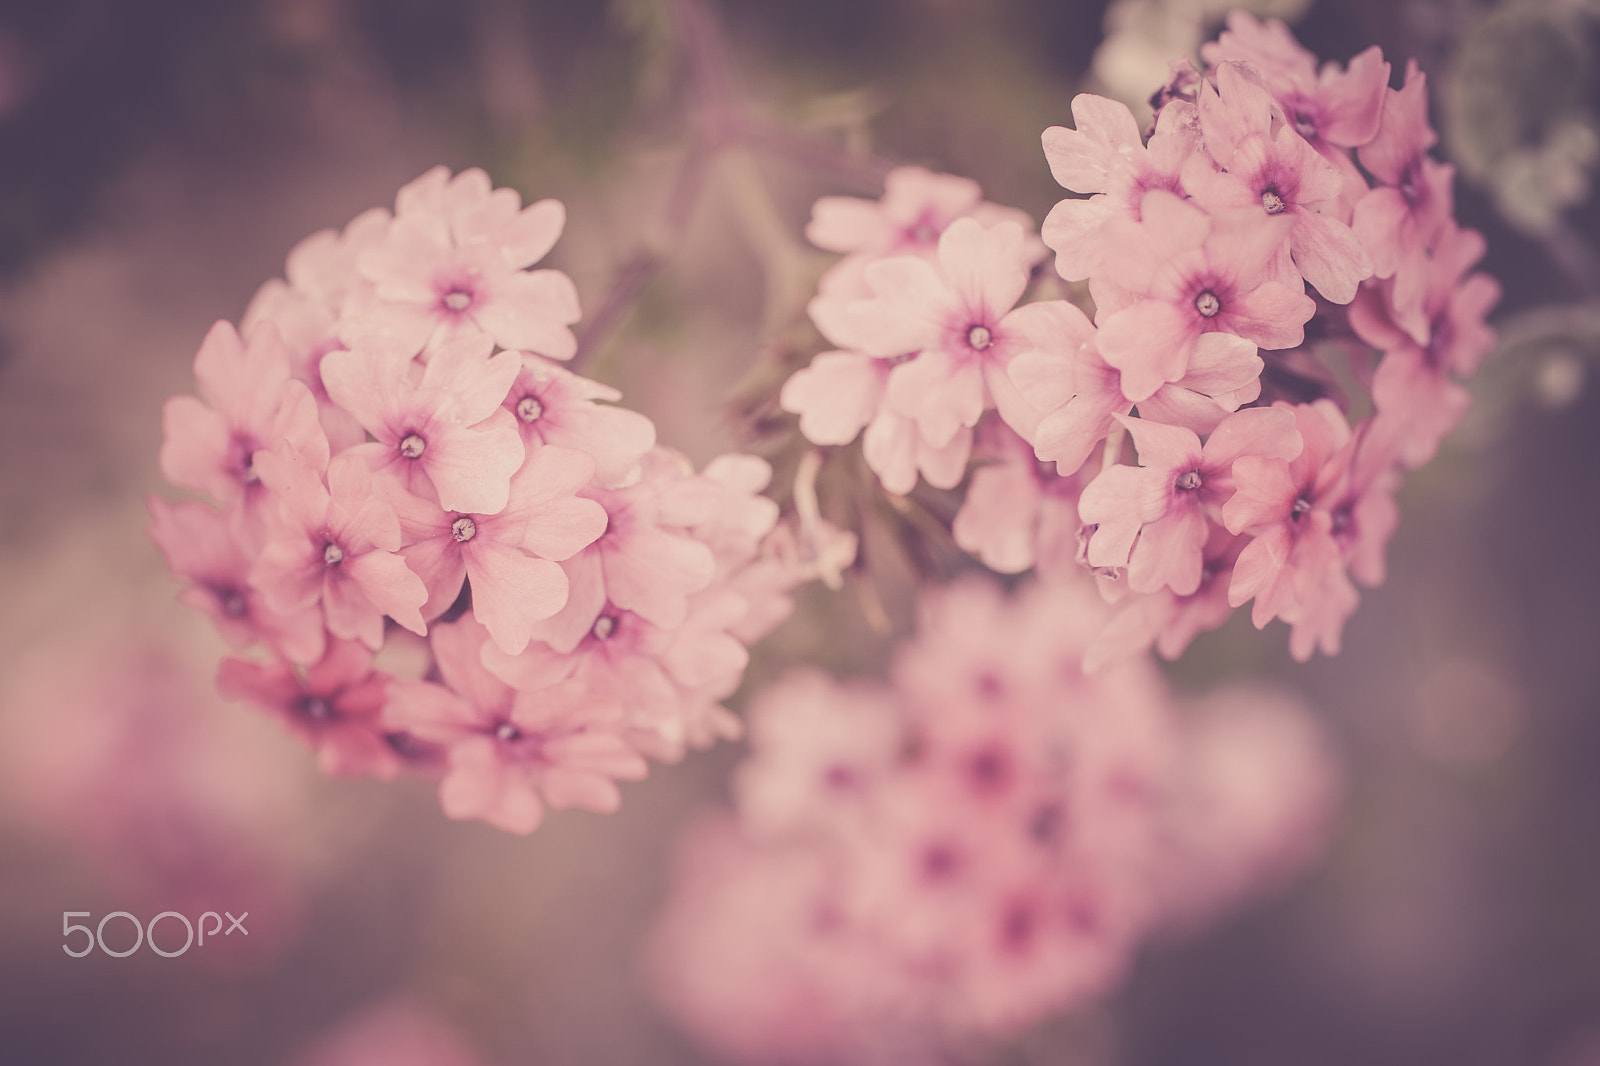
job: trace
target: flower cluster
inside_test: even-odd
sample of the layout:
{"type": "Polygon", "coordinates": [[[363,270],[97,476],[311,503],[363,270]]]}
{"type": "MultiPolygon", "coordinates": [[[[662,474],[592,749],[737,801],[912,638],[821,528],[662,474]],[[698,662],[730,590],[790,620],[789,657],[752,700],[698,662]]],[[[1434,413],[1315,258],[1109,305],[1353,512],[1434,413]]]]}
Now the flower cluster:
{"type": "Polygon", "coordinates": [[[1294,657],[1337,653],[1343,625],[1359,601],[1354,582],[1381,583],[1384,547],[1399,518],[1393,496],[1402,471],[1428,462],[1467,409],[1466,379],[1494,342],[1484,318],[1499,296],[1496,282],[1471,270],[1485,250],[1481,236],[1453,222],[1451,168],[1431,159],[1425,76],[1412,64],[1399,91],[1388,86],[1390,68],[1376,48],[1321,70],[1283,25],[1236,12],[1219,40],[1203,48],[1207,71],[1176,63],[1147,137],[1124,105],[1085,93],[1072,102],[1076,129],[1049,128],[1042,139],[1054,177],[1079,197],[1060,201],[1040,230],[1060,276],[1093,299],[1093,320],[1069,300],[1024,299],[1037,249],[1026,227],[960,179],[899,170],[882,201],[819,201],[810,234],[821,247],[848,252],[809,307],[814,324],[840,350],[823,353],[788,381],[780,400],[815,444],[846,444],[864,429],[864,458],[890,493],[910,493],[920,475],[935,488],[954,488],[972,472],[953,537],[995,570],[1063,570],[1071,560],[1091,568],[1121,610],[1089,652],[1093,666],[1155,646],[1169,658],[1250,600],[1254,624],[1289,622],[1294,657]]]}
{"type": "Polygon", "coordinates": [[[620,801],[615,781],[644,776],[646,756],[667,759],[736,731],[737,721],[718,705],[739,684],[750,643],[785,615],[787,590],[807,576],[805,554],[762,492],[771,471],[756,457],[725,455],[697,474],[681,456],[657,445],[651,421],[612,403],[620,394],[560,365],[574,355],[578,300],[572,281],[556,270],[535,269],[564,227],[563,206],[549,199],[524,207],[512,189],[492,189],[484,172],[436,169],[400,190],[393,213],[377,209],[305,241],[289,255],[286,281],[269,281],[251,304],[240,329],[218,322],[194,359],[200,394],[168,401],[160,466],[172,484],[207,494],[217,503],[152,501],[152,534],[186,588],[184,600],[211,615],[234,648],[264,647],[266,658],[224,660],[218,686],[273,711],[317,749],[324,771],[391,778],[407,768],[440,774],[445,813],[527,833],[539,823],[545,804],[611,810],[620,801]],[[402,628],[428,640],[428,667],[398,674],[377,659],[402,628]]]}
{"type": "Polygon", "coordinates": [[[1314,850],[1334,789],[1318,734],[1300,708],[1272,694],[1235,691],[1181,718],[1147,658],[1086,675],[1080,660],[1107,610],[1087,581],[1036,583],[1011,599],[980,578],[928,594],[918,635],[896,656],[892,683],[839,684],[816,672],[798,672],[756,697],[750,713],[751,756],[735,777],[738,817],[708,820],[686,846],[674,895],[654,939],[652,959],[660,995],[700,1037],[737,1060],[794,1062],[949,1061],[937,1052],[974,1035],[1003,1036],[1043,1016],[1101,995],[1118,979],[1138,944],[1161,926],[1192,924],[1290,872],[1314,850]]]}

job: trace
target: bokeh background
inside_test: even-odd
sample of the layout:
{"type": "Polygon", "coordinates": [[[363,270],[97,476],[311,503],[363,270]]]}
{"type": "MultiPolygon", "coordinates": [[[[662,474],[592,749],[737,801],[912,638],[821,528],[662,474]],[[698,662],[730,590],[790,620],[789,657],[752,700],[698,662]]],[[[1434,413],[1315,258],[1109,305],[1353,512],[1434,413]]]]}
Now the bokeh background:
{"type": "MultiPolygon", "coordinates": [[[[1042,218],[1059,196],[1038,147],[1042,128],[1068,121],[1071,95],[1088,89],[1137,100],[1221,21],[1225,6],[1199,0],[206,0],[3,0],[0,25],[0,1060],[26,1064],[686,1064],[704,1061],[642,990],[636,959],[686,819],[723,798],[737,744],[654,770],[613,816],[560,812],[528,839],[443,819],[427,784],[327,780],[271,721],[210,694],[219,641],[183,607],[144,531],[166,396],[191,391],[193,351],[214,319],[235,319],[300,238],[382,203],[430,165],[483,166],[498,184],[566,201],[570,224],[551,261],[574,276],[600,340],[595,372],[658,422],[661,438],[699,461],[749,443],[752,409],[815,346],[799,311],[825,260],[799,237],[812,200],[823,194],[876,195],[884,166],[907,161],[978,178],[989,197],[1042,218]],[[220,939],[175,959],[63,955],[60,913],[250,911],[250,939],[220,939]]],[[[1585,385],[1600,346],[1600,208],[1588,187],[1595,160],[1600,7],[1585,1],[1275,0],[1256,9],[1290,18],[1308,48],[1339,62],[1374,43],[1398,66],[1414,55],[1429,74],[1443,156],[1458,164],[1458,216],[1490,239],[1485,268],[1503,282],[1502,347],[1475,383],[1475,412],[1433,465],[1407,480],[1387,586],[1365,595],[1339,658],[1294,667],[1277,628],[1258,634],[1242,619],[1200,641],[1172,672],[1179,687],[1268,675],[1314,705],[1344,764],[1347,798],[1325,858],[1286,891],[1191,938],[1147,949],[1123,992],[982,1054],[1004,1063],[1580,1066],[1600,1062],[1600,391],[1585,385]]],[[[880,663],[887,640],[838,638],[866,631],[858,602],[817,590],[755,661],[752,684],[799,657],[862,673],[880,663]]],[[[888,612],[903,627],[913,580],[888,612]]]]}

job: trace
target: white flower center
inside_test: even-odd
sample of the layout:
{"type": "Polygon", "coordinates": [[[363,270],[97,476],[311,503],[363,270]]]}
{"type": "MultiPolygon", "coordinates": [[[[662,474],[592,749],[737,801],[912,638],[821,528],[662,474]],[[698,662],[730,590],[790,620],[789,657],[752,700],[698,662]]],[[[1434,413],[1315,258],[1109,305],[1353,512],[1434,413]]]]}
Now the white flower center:
{"type": "Polygon", "coordinates": [[[1199,472],[1195,470],[1190,470],[1180,475],[1176,481],[1176,488],[1183,491],[1193,491],[1202,486],[1202,478],[1199,472]]]}
{"type": "Polygon", "coordinates": [[[500,740],[509,742],[518,739],[521,735],[520,731],[512,722],[506,721],[499,724],[494,733],[495,737],[500,740]]]}
{"type": "Polygon", "coordinates": [[[1202,316],[1209,318],[1216,316],[1221,311],[1221,301],[1211,290],[1204,290],[1195,298],[1195,307],[1202,316]]]}
{"type": "Polygon", "coordinates": [[[463,311],[471,305],[473,297],[470,293],[459,290],[453,290],[444,296],[443,303],[449,310],[457,312],[463,311]]]}
{"type": "Polygon", "coordinates": [[[597,640],[605,641],[614,633],[616,626],[616,620],[613,616],[602,615],[596,619],[592,629],[592,634],[597,640]]]}
{"type": "Polygon", "coordinates": [[[344,553],[338,544],[330,542],[326,544],[323,554],[323,558],[326,565],[331,567],[339,564],[344,559],[344,553]]]}
{"type": "Polygon", "coordinates": [[[1286,203],[1277,191],[1269,189],[1262,192],[1261,199],[1263,207],[1269,215],[1276,215],[1283,212],[1286,208],[1286,203]]]}
{"type": "Polygon", "coordinates": [[[540,401],[531,394],[522,398],[516,406],[516,414],[523,423],[531,423],[537,420],[542,416],[544,409],[540,401]]]}
{"type": "Polygon", "coordinates": [[[451,524],[451,535],[456,542],[463,543],[472,539],[478,533],[475,521],[470,516],[460,516],[451,524]]]}
{"type": "Polygon", "coordinates": [[[416,459],[422,456],[426,448],[426,440],[417,433],[410,433],[400,441],[398,448],[401,455],[408,459],[416,459]]]}
{"type": "Polygon", "coordinates": [[[993,337],[991,331],[983,325],[972,325],[967,335],[967,341],[970,347],[976,350],[985,350],[993,345],[993,337]]]}

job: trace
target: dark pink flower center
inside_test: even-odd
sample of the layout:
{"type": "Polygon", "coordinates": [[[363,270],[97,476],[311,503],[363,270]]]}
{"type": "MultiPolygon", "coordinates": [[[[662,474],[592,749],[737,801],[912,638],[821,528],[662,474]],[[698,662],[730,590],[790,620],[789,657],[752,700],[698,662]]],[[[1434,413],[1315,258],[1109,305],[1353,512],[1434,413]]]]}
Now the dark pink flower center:
{"type": "Polygon", "coordinates": [[[502,742],[512,742],[521,738],[522,734],[516,725],[509,721],[501,721],[494,730],[493,735],[502,742]]]}
{"type": "Polygon", "coordinates": [[[921,868],[924,878],[929,881],[943,881],[954,875],[960,863],[960,856],[954,848],[944,843],[935,843],[925,848],[921,857],[921,868]]]}
{"type": "Polygon", "coordinates": [[[970,755],[967,765],[967,773],[974,790],[981,793],[992,793],[1001,790],[1011,777],[1011,761],[1007,752],[997,744],[991,744],[970,755]]]}
{"type": "Polygon", "coordinates": [[[1049,803],[1042,806],[1035,811],[1028,824],[1028,833],[1031,839],[1041,845],[1051,844],[1059,837],[1064,821],[1064,811],[1058,803],[1049,803]]]}
{"type": "Polygon", "coordinates": [[[1033,941],[1037,924],[1035,913],[1032,907],[1023,903],[1013,903],[1006,910],[1002,920],[1001,933],[1002,944],[1006,949],[1017,951],[1024,949],[1033,941]]]}
{"type": "Polygon", "coordinates": [[[298,714],[313,721],[320,722],[328,721],[334,717],[334,710],[330,702],[321,696],[308,694],[299,698],[296,704],[295,709],[298,714]]]}
{"type": "Polygon", "coordinates": [[[1294,522],[1298,522],[1313,509],[1313,504],[1307,498],[1301,497],[1296,499],[1290,511],[1290,520],[1294,522]]]}
{"type": "Polygon", "coordinates": [[[857,782],[857,775],[853,768],[845,764],[839,763],[828,767],[823,776],[823,780],[828,787],[841,790],[854,787],[857,782]]]}
{"type": "Polygon", "coordinates": [[[234,587],[217,587],[212,590],[217,599],[219,607],[225,616],[231,618],[243,618],[248,612],[248,602],[242,592],[234,587]]]}

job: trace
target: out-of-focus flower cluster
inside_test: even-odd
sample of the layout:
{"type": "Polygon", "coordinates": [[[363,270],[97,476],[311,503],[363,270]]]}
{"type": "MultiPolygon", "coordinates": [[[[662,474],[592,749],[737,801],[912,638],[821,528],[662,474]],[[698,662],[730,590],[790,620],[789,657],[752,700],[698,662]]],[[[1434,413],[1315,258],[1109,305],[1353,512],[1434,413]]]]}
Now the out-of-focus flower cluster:
{"type": "Polygon", "coordinates": [[[952,530],[956,542],[998,571],[1092,569],[1119,611],[1087,652],[1092,668],[1155,646],[1169,658],[1251,600],[1254,623],[1289,622],[1294,657],[1336,653],[1360,584],[1381,584],[1401,472],[1428,463],[1470,402],[1464,385],[1495,339],[1484,320],[1500,287],[1472,269],[1485,250],[1481,236],[1454,223],[1451,167],[1433,160],[1425,76],[1412,64],[1399,91],[1377,47],[1321,70],[1283,25],[1235,12],[1219,40],[1202,48],[1207,70],[1175,62],[1147,136],[1124,105],[1085,93],[1072,102],[1076,129],[1049,128],[1043,146],[1056,180],[1081,197],[1060,201],[1041,227],[1059,274],[1093,299],[1093,319],[1070,300],[1023,300],[1043,248],[1015,212],[984,202],[974,182],[907,168],[891,175],[881,202],[829,197],[817,203],[808,235],[819,247],[848,254],[824,279],[809,315],[834,346],[788,380],[780,400],[813,443],[839,446],[862,434],[865,460],[890,493],[968,485],[952,530]]]}
{"type": "Polygon", "coordinates": [[[670,760],[738,729],[719,702],[739,685],[751,643],[786,615],[786,592],[810,573],[800,539],[760,494],[771,471],[754,456],[724,455],[697,473],[682,456],[657,445],[652,422],[612,403],[620,394],[561,365],[575,354],[579,298],[566,274],[534,267],[557,241],[565,222],[563,205],[550,199],[524,207],[514,190],[492,189],[484,172],[433,170],[401,190],[393,213],[378,208],[301,243],[289,256],[286,279],[265,284],[237,329],[219,321],[194,360],[200,394],[168,401],[160,466],[172,484],[206,494],[215,502],[151,500],[152,532],[191,605],[209,614],[234,648],[264,650],[264,656],[223,660],[218,686],[273,712],[317,749],[324,771],[391,778],[408,769],[438,775],[445,813],[527,833],[549,805],[611,810],[620,802],[616,782],[645,776],[647,756],[670,760]],[[401,654],[413,635],[428,640],[424,655],[401,654]]]}
{"type": "Polygon", "coordinates": [[[1250,690],[1223,693],[1182,716],[1147,657],[1087,675],[1081,659],[1108,611],[1087,581],[1034,583],[1009,598],[984,579],[972,578],[925,596],[918,635],[898,651],[891,683],[839,683],[813,671],[799,671],[757,697],[750,712],[751,755],[736,776],[737,817],[704,822],[685,847],[672,900],[656,932],[651,958],[658,993],[705,1042],[738,1060],[794,1062],[931,1062],[965,1039],[1008,1035],[1045,1015],[1102,995],[1119,979],[1140,942],[1163,927],[1189,926],[1289,873],[1317,850],[1335,784],[1317,733],[1305,712],[1281,696],[1250,690]]]}

